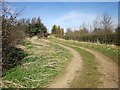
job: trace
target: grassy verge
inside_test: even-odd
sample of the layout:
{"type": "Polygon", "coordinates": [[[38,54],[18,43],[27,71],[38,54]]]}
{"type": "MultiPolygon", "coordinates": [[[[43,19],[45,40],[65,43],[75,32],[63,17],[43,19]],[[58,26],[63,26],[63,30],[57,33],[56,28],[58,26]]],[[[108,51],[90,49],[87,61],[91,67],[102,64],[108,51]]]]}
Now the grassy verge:
{"type": "MultiPolygon", "coordinates": [[[[107,56],[113,60],[114,62],[118,63],[118,47],[116,46],[114,47],[110,45],[104,45],[106,44],[102,45],[104,44],[98,44],[86,42],[87,43],[79,42],[74,42],[75,44],[83,47],[93,49],[107,56]]],[[[72,40],[72,42],[73,42],[73,41],[72,40]]]]}
{"type": "Polygon", "coordinates": [[[97,63],[95,59],[95,56],[89,52],[86,51],[80,48],[76,47],[71,47],[73,48],[77,51],[79,52],[82,57],[83,63],[84,63],[83,70],[83,74],[81,77],[81,72],[79,72],[78,76],[75,78],[71,84],[72,87],[89,88],[96,88],[98,86],[99,82],[99,74],[97,68],[97,63]]]}
{"type": "Polygon", "coordinates": [[[57,43],[64,44],[62,45],[67,45],[67,46],[72,48],[79,52],[82,58],[84,66],[83,67],[83,71],[81,72],[78,72],[77,76],[74,78],[73,82],[70,83],[70,87],[74,87],[74,88],[78,87],[83,88],[96,88],[98,86],[99,82],[99,75],[97,67],[97,63],[94,55],[89,52],[82,49],[78,47],[73,44],[71,46],[71,43],[66,42],[68,41],[64,41],[60,40],[62,41],[55,39],[57,40],[53,39],[49,39],[57,43]],[[75,46],[72,46],[73,45],[75,46]],[[82,76],[81,74],[82,73],[82,76]]]}
{"type": "MultiPolygon", "coordinates": [[[[87,42],[82,42],[71,40],[57,39],[55,40],[59,40],[61,43],[61,41],[65,43],[67,43],[71,45],[74,45],[86,48],[93,49],[107,56],[112,59],[115,63],[118,63],[118,47],[116,46],[108,45],[104,44],[100,44],[87,42]]],[[[51,39],[53,38],[52,36],[51,39]]],[[[55,39],[55,38],[54,37],[54,39],[55,39]]]]}
{"type": "Polygon", "coordinates": [[[45,46],[43,46],[39,47],[29,42],[25,45],[28,52],[28,56],[27,56],[22,60],[22,64],[17,66],[16,68],[11,69],[5,73],[5,75],[3,77],[3,81],[10,81],[9,83],[7,82],[3,83],[3,87],[15,88],[19,88],[20,86],[28,88],[41,88],[43,87],[54,78],[62,71],[65,65],[70,59],[71,55],[70,55],[69,51],[61,47],[56,44],[49,43],[45,46]],[[43,55],[40,55],[41,54],[43,55]]]}

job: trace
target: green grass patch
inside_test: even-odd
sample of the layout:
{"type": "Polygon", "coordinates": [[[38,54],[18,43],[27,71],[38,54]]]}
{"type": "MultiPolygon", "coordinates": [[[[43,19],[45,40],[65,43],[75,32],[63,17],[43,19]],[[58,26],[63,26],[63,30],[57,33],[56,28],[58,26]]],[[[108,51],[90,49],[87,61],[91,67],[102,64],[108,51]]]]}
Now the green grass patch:
{"type": "MultiPolygon", "coordinates": [[[[44,87],[47,83],[54,79],[64,68],[65,64],[70,60],[71,55],[68,50],[67,50],[60,46],[56,44],[48,43],[50,44],[46,46],[41,49],[36,47],[38,51],[39,50],[42,50],[42,53],[46,53],[41,57],[38,56],[40,55],[36,55],[33,50],[35,48],[28,48],[26,49],[31,49],[32,51],[33,52],[28,52],[28,56],[27,56],[22,60],[22,64],[17,66],[16,68],[13,68],[6,72],[4,76],[3,75],[3,80],[6,80],[11,81],[17,84],[21,84],[20,85],[25,87],[28,88],[40,88],[44,87]],[[46,52],[47,50],[47,54],[46,52]]],[[[10,84],[5,84],[6,87],[11,88],[19,88],[12,83],[8,83],[10,84]]],[[[31,43],[27,43],[26,48],[27,47],[28,47],[27,45],[31,45],[31,43]]]]}
{"type": "Polygon", "coordinates": [[[26,48],[26,49],[30,50],[34,48],[36,46],[34,44],[29,41],[26,40],[24,44],[26,48]]]}

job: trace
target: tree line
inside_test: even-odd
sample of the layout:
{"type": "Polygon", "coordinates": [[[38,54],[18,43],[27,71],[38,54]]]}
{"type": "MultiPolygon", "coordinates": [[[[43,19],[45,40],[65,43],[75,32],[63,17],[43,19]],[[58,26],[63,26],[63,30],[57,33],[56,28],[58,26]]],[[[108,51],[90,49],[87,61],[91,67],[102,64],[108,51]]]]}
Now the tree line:
{"type": "Polygon", "coordinates": [[[57,37],[63,37],[64,33],[64,29],[59,26],[55,25],[54,24],[51,30],[51,34],[55,35],[57,37]]]}
{"type": "MultiPolygon", "coordinates": [[[[86,42],[98,43],[105,44],[110,44],[119,45],[119,36],[118,31],[119,33],[119,29],[118,27],[114,28],[113,26],[112,19],[107,13],[104,13],[103,16],[99,17],[96,18],[93,23],[93,26],[89,26],[88,28],[84,22],[82,26],[79,26],[81,27],[77,30],[71,29],[72,28],[67,28],[67,30],[65,34],[62,34],[62,38],[69,40],[76,40],[86,42]]],[[[52,28],[52,34],[55,34],[57,30],[57,27],[54,25],[52,28]]],[[[60,32],[57,33],[60,34],[60,32]]]]}
{"type": "Polygon", "coordinates": [[[30,21],[30,19],[26,20],[24,18],[22,24],[25,24],[26,26],[26,30],[25,31],[27,35],[31,37],[37,35],[40,37],[44,37],[45,36],[46,38],[47,34],[47,29],[45,25],[44,27],[44,25],[41,21],[40,17],[36,18],[32,18],[30,21]]]}

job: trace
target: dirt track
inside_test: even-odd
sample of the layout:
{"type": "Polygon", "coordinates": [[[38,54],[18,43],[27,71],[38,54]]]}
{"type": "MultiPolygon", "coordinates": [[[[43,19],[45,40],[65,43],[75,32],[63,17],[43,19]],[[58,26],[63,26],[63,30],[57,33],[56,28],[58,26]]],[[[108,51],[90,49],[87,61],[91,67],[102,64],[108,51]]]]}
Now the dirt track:
{"type": "Polygon", "coordinates": [[[62,72],[65,72],[61,75],[56,78],[58,79],[56,79],[46,87],[51,88],[69,88],[69,84],[73,79],[78,71],[82,70],[82,61],[80,56],[78,52],[71,48],[66,46],[60,45],[61,46],[67,49],[71,52],[73,56],[71,60],[68,64],[64,71],[62,72]]]}
{"type": "MultiPolygon", "coordinates": [[[[98,88],[118,88],[118,65],[114,62],[108,57],[94,50],[87,49],[82,47],[78,47],[81,48],[93,54],[93,56],[94,54],[98,63],[98,71],[100,74],[99,79],[100,77],[100,82],[98,88]]],[[[82,70],[82,62],[81,58],[80,58],[78,53],[74,50],[71,48],[64,46],[62,47],[64,47],[71,51],[71,53],[72,53],[74,57],[72,59],[70,63],[65,70],[66,72],[67,70],[66,74],[65,74],[57,79],[53,81],[53,83],[49,85],[51,89],[52,88],[63,87],[63,88],[65,87],[69,87],[68,83],[70,83],[67,81],[72,81],[72,79],[73,79],[76,74],[77,73],[71,72],[74,71],[78,68],[78,69],[82,70]],[[78,60],[81,61],[81,63],[78,63],[78,60]],[[81,67],[77,66],[80,65],[81,67]],[[74,76],[72,77],[70,76],[74,76]]]]}
{"type": "Polygon", "coordinates": [[[94,50],[88,49],[82,47],[78,47],[85,50],[93,54],[93,56],[94,54],[98,63],[98,71],[100,74],[100,78],[99,76],[100,80],[100,83],[98,87],[99,88],[118,88],[118,65],[114,62],[112,61],[114,60],[112,60],[108,57],[94,50]]]}
{"type": "Polygon", "coordinates": [[[101,84],[98,86],[101,88],[118,88],[118,65],[109,58],[106,56],[96,51],[88,49],[84,49],[90,52],[94,55],[95,55],[96,58],[98,63],[99,63],[98,69],[101,74],[100,77],[101,84]]]}

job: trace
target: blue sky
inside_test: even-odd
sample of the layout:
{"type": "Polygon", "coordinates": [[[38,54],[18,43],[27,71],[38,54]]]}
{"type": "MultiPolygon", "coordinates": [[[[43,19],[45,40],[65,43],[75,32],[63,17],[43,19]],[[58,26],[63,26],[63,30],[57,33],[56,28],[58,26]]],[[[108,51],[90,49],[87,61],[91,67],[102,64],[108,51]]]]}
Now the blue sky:
{"type": "Polygon", "coordinates": [[[49,33],[51,28],[53,24],[59,25],[64,28],[71,28],[76,29],[80,27],[83,23],[87,23],[85,24],[88,25],[88,26],[93,24],[93,20],[98,16],[100,16],[105,13],[108,13],[112,18],[113,24],[115,25],[117,24],[118,14],[118,3],[116,2],[15,2],[10,2],[11,6],[14,8],[25,8],[20,17],[21,18],[26,18],[39,17],[41,18],[43,23],[47,26],[49,33]]]}

